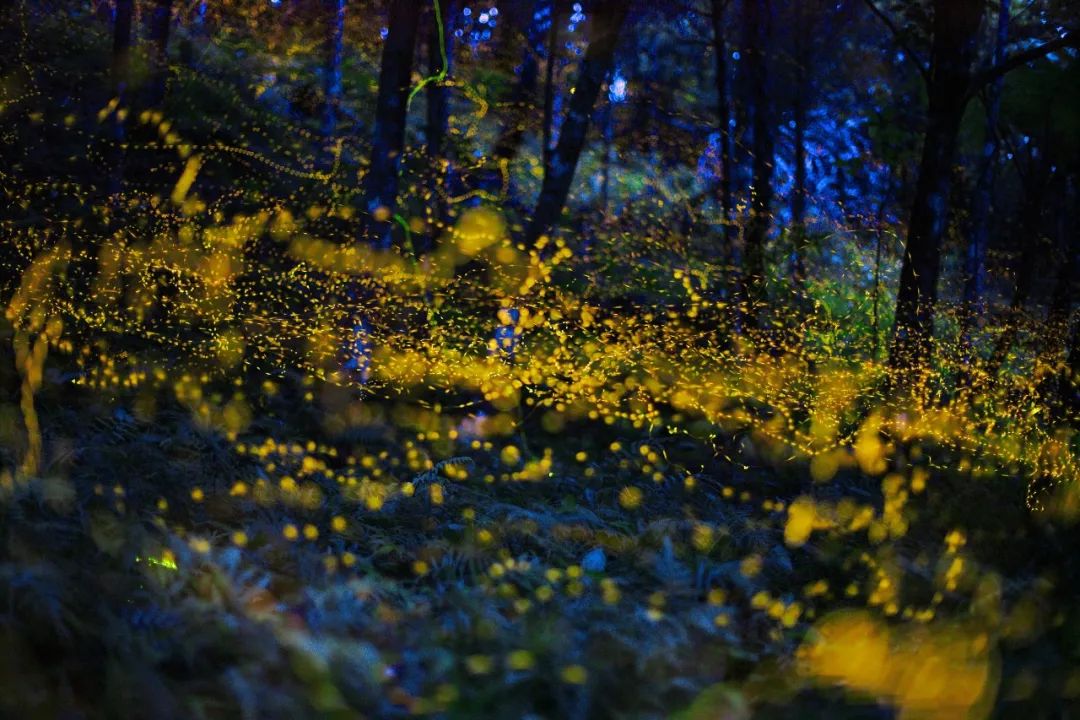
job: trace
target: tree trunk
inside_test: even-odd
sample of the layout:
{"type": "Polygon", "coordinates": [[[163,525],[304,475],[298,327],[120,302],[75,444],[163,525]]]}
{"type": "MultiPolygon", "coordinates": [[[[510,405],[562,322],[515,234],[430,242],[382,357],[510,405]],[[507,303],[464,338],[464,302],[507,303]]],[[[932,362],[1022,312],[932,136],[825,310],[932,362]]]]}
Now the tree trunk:
{"type": "Polygon", "coordinates": [[[736,236],[734,221],[734,210],[732,174],[732,160],[731,113],[728,83],[727,47],[724,34],[727,0],[712,0],[712,17],[714,50],[716,66],[717,117],[720,136],[721,174],[719,189],[722,212],[723,240],[722,263],[726,265],[732,263],[736,236]]]}
{"type": "Polygon", "coordinates": [[[1063,340],[1067,345],[1068,323],[1075,294],[1076,266],[1075,257],[1076,253],[1067,247],[1060,259],[1061,264],[1055,284],[1048,313],[1047,352],[1053,352],[1060,348],[1063,340]]]}
{"type": "Polygon", "coordinates": [[[134,0],[116,0],[116,6],[113,33],[112,64],[112,75],[115,91],[118,97],[123,97],[129,78],[130,58],[132,35],[132,26],[134,6],[134,0]]]}
{"type": "MultiPolygon", "coordinates": [[[[433,176],[432,198],[434,203],[433,212],[436,234],[446,227],[448,210],[445,198],[451,184],[451,170],[446,146],[449,112],[449,92],[443,83],[429,83],[426,89],[427,107],[425,136],[427,153],[433,176]]],[[[450,24],[456,10],[456,0],[438,0],[442,26],[437,23],[431,22],[428,44],[428,71],[430,75],[437,75],[445,69],[448,74],[453,53],[452,47],[453,33],[450,24]]]]}
{"type": "Polygon", "coordinates": [[[872,309],[872,326],[873,332],[872,357],[875,362],[879,359],[880,311],[880,280],[884,234],[884,216],[887,197],[887,193],[883,193],[882,197],[879,202],[875,218],[875,260],[873,278],[872,309]]]}
{"type": "Polygon", "coordinates": [[[911,212],[898,292],[892,345],[890,349],[890,365],[898,370],[924,366],[930,357],[934,323],[934,308],[941,256],[941,245],[946,229],[953,162],[960,123],[967,103],[972,77],[972,63],[976,54],[983,9],[983,0],[934,0],[933,35],[927,92],[929,99],[922,154],[911,212]]]}
{"type": "MultiPolygon", "coordinates": [[[[427,85],[426,91],[427,105],[425,138],[429,157],[433,162],[440,162],[445,156],[445,141],[448,128],[449,106],[448,101],[449,95],[446,86],[441,83],[435,82],[427,85]]],[[[438,3],[443,27],[433,21],[430,25],[430,33],[428,41],[428,73],[433,76],[443,71],[444,56],[442,51],[445,50],[446,72],[449,72],[453,35],[450,31],[448,24],[455,10],[453,0],[434,0],[438,3]]]]}
{"type": "Polygon", "coordinates": [[[792,226],[791,230],[792,252],[790,267],[791,279],[800,301],[805,288],[806,272],[805,256],[807,240],[806,213],[807,199],[807,178],[805,137],[808,113],[811,53],[809,47],[808,34],[814,30],[808,26],[813,21],[800,3],[795,6],[794,51],[794,77],[795,85],[791,119],[794,124],[793,151],[794,173],[791,201],[792,226]]]}
{"type": "Polygon", "coordinates": [[[525,235],[526,243],[533,245],[554,226],[562,212],[586,138],[586,134],[596,99],[614,61],[614,53],[620,31],[628,13],[628,4],[622,0],[604,0],[597,3],[592,19],[592,37],[584,57],[566,118],[561,129],[558,143],[552,155],[550,172],[545,175],[536,208],[525,235]]]}
{"type": "Polygon", "coordinates": [[[559,32],[558,25],[564,0],[552,0],[551,10],[552,16],[548,36],[543,107],[542,159],[543,163],[543,176],[547,177],[550,172],[551,158],[553,150],[552,143],[554,116],[554,105],[555,85],[554,80],[559,32]]]}
{"type": "Polygon", "coordinates": [[[165,100],[169,72],[168,45],[172,16],[172,0],[156,0],[150,17],[150,32],[152,72],[146,96],[148,107],[154,107],[159,105],[165,100]]]}
{"type": "Polygon", "coordinates": [[[614,135],[614,105],[609,98],[604,99],[605,107],[603,113],[603,151],[601,167],[602,172],[601,193],[600,205],[602,214],[606,216],[608,212],[611,169],[611,158],[614,135]]]}
{"type": "Polygon", "coordinates": [[[544,36],[550,22],[552,9],[550,0],[541,0],[526,5],[523,9],[530,11],[522,18],[526,21],[521,31],[525,38],[525,46],[514,92],[509,116],[494,146],[493,157],[499,162],[513,160],[517,155],[524,137],[528,119],[535,107],[535,99],[538,83],[539,67],[538,58],[543,50],[544,36]]]}
{"type": "Polygon", "coordinates": [[[196,58],[197,44],[200,52],[208,41],[209,35],[206,19],[207,9],[206,0],[201,1],[186,5],[188,11],[184,16],[182,21],[186,24],[188,32],[185,37],[181,38],[178,44],[179,61],[185,68],[198,69],[199,64],[196,58]]]}
{"type": "Polygon", "coordinates": [[[1080,409],[1080,321],[1074,321],[1072,325],[1068,340],[1066,366],[1059,381],[1059,395],[1063,413],[1067,416],[1075,416],[1080,409]]]}
{"type": "Polygon", "coordinates": [[[407,114],[407,103],[421,6],[412,0],[392,0],[390,7],[388,32],[382,54],[370,165],[364,180],[365,211],[371,216],[371,232],[377,244],[384,249],[389,247],[393,216],[397,202],[399,162],[404,149],[407,114]]]}
{"type": "Polygon", "coordinates": [[[757,306],[763,299],[765,268],[765,243],[770,224],[771,203],[773,194],[772,177],[774,146],[774,125],[768,87],[768,73],[765,54],[769,44],[771,5],[769,0],[743,3],[744,53],[744,69],[751,92],[750,122],[752,137],[752,181],[749,217],[745,233],[744,267],[742,277],[742,301],[746,306],[746,323],[749,328],[756,327],[757,306]]]}
{"type": "Polygon", "coordinates": [[[1063,184],[1063,199],[1058,209],[1055,235],[1057,236],[1058,253],[1056,258],[1061,264],[1051,301],[1048,317],[1050,325],[1056,329],[1067,325],[1076,293],[1075,285],[1080,257],[1080,241],[1070,227],[1069,209],[1076,206],[1077,189],[1075,176],[1066,178],[1063,184]]]}
{"type": "MultiPolygon", "coordinates": [[[[92,6],[93,14],[99,21],[110,25],[112,21],[112,8],[111,3],[106,0],[92,0],[92,6]]],[[[6,2],[0,3],[0,7],[11,3],[6,2]]]]}
{"type": "Polygon", "coordinates": [[[995,344],[990,363],[990,372],[999,372],[1008,358],[1008,354],[1015,342],[1019,334],[1018,322],[1029,297],[1034,276],[1036,249],[1033,245],[1025,245],[1019,259],[1019,266],[1016,272],[1016,281],[1003,332],[995,344]]]}
{"type": "Polygon", "coordinates": [[[337,111],[340,105],[342,92],[342,79],[341,66],[343,54],[343,40],[346,15],[346,0],[324,0],[327,26],[323,81],[324,99],[322,123],[322,132],[325,138],[332,138],[336,133],[338,115],[337,111]]]}
{"type": "Polygon", "coordinates": [[[111,72],[117,106],[112,114],[111,132],[114,145],[112,163],[107,190],[112,202],[117,201],[123,185],[125,158],[124,144],[126,140],[126,134],[123,113],[127,112],[128,88],[130,77],[130,62],[134,0],[117,0],[114,22],[111,72]]]}
{"type": "Polygon", "coordinates": [[[1051,318],[1061,329],[1065,342],[1065,365],[1059,373],[1057,381],[1058,417],[1063,419],[1073,420],[1080,409],[1080,321],[1074,321],[1073,305],[1077,295],[1076,281],[1080,276],[1080,239],[1074,229],[1076,223],[1080,218],[1080,189],[1077,176],[1073,176],[1065,183],[1065,204],[1061,211],[1059,236],[1064,242],[1065,256],[1058,291],[1055,295],[1051,318]],[[1068,210],[1072,210],[1071,224],[1069,223],[1068,210]]]}
{"type": "Polygon", "coordinates": [[[1080,323],[1076,322],[1072,308],[1077,296],[1077,280],[1080,275],[1080,239],[1075,230],[1077,221],[1080,221],[1080,189],[1077,176],[1072,176],[1065,183],[1065,203],[1067,208],[1071,208],[1071,233],[1067,209],[1063,208],[1061,229],[1065,240],[1065,266],[1062,271],[1066,276],[1062,294],[1057,297],[1057,313],[1065,339],[1065,366],[1057,375],[1057,397],[1058,417],[1067,420],[1074,420],[1080,408],[1080,323]]]}
{"type": "MultiPolygon", "coordinates": [[[[978,177],[972,203],[968,245],[965,260],[965,276],[961,315],[961,350],[966,364],[970,362],[973,349],[971,334],[981,299],[984,293],[984,267],[989,235],[989,220],[999,149],[998,124],[1004,75],[996,78],[988,87],[986,101],[985,129],[986,135],[983,145],[978,177]]],[[[1011,0],[1000,0],[994,60],[995,66],[1005,59],[1005,49],[1008,41],[1011,0]]]]}
{"type": "Polygon", "coordinates": [[[995,345],[990,362],[990,372],[998,372],[1004,364],[1019,334],[1019,322],[1035,281],[1035,271],[1038,258],[1043,253],[1042,214],[1047,187],[1051,174],[1049,164],[1045,161],[1040,160],[1033,163],[1026,183],[1024,208],[1016,231],[1024,236],[1016,242],[1022,247],[1016,274],[1014,290],[1003,332],[995,345]]]}
{"type": "Polygon", "coordinates": [[[791,274],[792,280],[797,289],[802,290],[806,277],[805,258],[807,231],[806,226],[806,191],[807,182],[805,132],[807,113],[805,93],[801,86],[805,81],[805,75],[801,65],[798,74],[793,111],[794,133],[794,183],[791,200],[792,226],[792,251],[791,274]]]}

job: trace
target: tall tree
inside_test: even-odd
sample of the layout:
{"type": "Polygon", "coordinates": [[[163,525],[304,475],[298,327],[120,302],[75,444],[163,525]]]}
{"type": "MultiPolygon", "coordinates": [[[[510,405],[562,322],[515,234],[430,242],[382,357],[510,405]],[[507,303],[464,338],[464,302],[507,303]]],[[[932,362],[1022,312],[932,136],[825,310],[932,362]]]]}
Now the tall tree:
{"type": "Polygon", "coordinates": [[[147,94],[147,102],[150,107],[159,105],[164,101],[167,87],[169,67],[168,56],[168,46],[172,17],[173,0],[156,0],[151,14],[150,25],[151,58],[152,72],[147,94]]]}
{"type": "MultiPolygon", "coordinates": [[[[961,346],[966,358],[970,359],[972,344],[971,334],[977,306],[983,295],[985,258],[989,235],[989,221],[999,150],[998,128],[1004,75],[999,75],[985,90],[985,133],[971,208],[968,243],[965,260],[965,271],[961,320],[961,346]]],[[[994,56],[994,63],[999,64],[1004,60],[1009,31],[1011,0],[1000,0],[999,5],[994,56]]]]}
{"type": "MultiPolygon", "coordinates": [[[[1004,364],[1020,332],[1019,320],[1035,286],[1038,259],[1045,253],[1047,243],[1043,228],[1043,217],[1048,191],[1053,175],[1053,167],[1043,151],[1033,148],[1026,168],[1020,174],[1024,191],[1024,198],[1017,225],[1013,229],[1015,240],[1014,245],[1019,248],[1017,263],[1013,271],[1014,287],[1004,331],[996,340],[990,363],[991,371],[1000,369],[1004,364]]],[[[1020,168],[1019,158],[1014,154],[1014,163],[1020,168]]]]}
{"type": "Polygon", "coordinates": [[[326,22],[326,32],[323,77],[324,103],[323,107],[322,130],[324,136],[331,137],[335,134],[337,126],[337,116],[341,101],[342,89],[342,78],[341,67],[343,55],[343,44],[347,5],[346,0],[323,0],[325,6],[326,22]]]}
{"type": "Polygon", "coordinates": [[[134,5],[134,0],[117,0],[115,12],[113,32],[112,61],[112,77],[117,97],[122,97],[127,88],[129,80],[131,46],[132,42],[132,28],[134,5]]]}
{"type": "MultiPolygon", "coordinates": [[[[890,362],[893,367],[901,369],[923,366],[930,359],[942,242],[946,229],[954,159],[960,123],[972,94],[1004,73],[1065,46],[1076,44],[1076,35],[1070,32],[1037,46],[1033,46],[980,72],[974,72],[973,62],[977,58],[984,0],[933,0],[932,9],[930,61],[923,72],[928,100],[922,152],[910,215],[897,299],[890,362]]],[[[870,0],[870,7],[880,13],[870,0]]]]}
{"type": "Polygon", "coordinates": [[[803,286],[806,276],[805,256],[807,237],[806,212],[807,200],[807,178],[805,137],[807,117],[807,106],[805,93],[801,88],[804,80],[800,80],[793,109],[794,138],[793,136],[794,174],[791,201],[792,229],[792,252],[791,273],[792,279],[797,286],[803,286]]]}
{"type": "MultiPolygon", "coordinates": [[[[446,141],[449,119],[449,91],[444,82],[432,82],[427,85],[426,92],[427,103],[425,132],[426,150],[436,186],[444,186],[432,188],[433,216],[437,225],[446,223],[447,206],[444,198],[445,188],[450,184],[452,168],[448,160],[446,141]]],[[[454,35],[451,24],[456,10],[456,0],[434,0],[438,7],[438,17],[442,22],[436,22],[434,16],[429,26],[428,49],[428,72],[435,77],[449,73],[451,69],[454,35]]]]}
{"type": "Polygon", "coordinates": [[[1064,220],[1070,212],[1072,232],[1068,232],[1069,225],[1062,223],[1067,233],[1063,240],[1065,254],[1051,312],[1051,320],[1060,326],[1065,342],[1065,365],[1059,373],[1057,391],[1059,412],[1067,417],[1080,411],[1080,318],[1074,318],[1072,308],[1077,295],[1077,282],[1080,277],[1080,238],[1075,231],[1075,224],[1080,218],[1080,178],[1073,175],[1066,184],[1066,205],[1062,212],[1064,220]]]}
{"type": "Polygon", "coordinates": [[[596,99],[613,65],[615,50],[621,29],[628,15],[629,5],[625,0],[598,0],[594,8],[591,23],[591,38],[582,63],[566,117],[561,128],[558,142],[552,155],[550,171],[545,175],[537,204],[525,234],[526,243],[533,245],[554,226],[563,210],[583,147],[596,99]]]}
{"type": "Polygon", "coordinates": [[[788,235],[789,249],[788,273],[795,288],[802,291],[806,277],[806,254],[809,240],[807,218],[809,200],[808,133],[810,129],[811,113],[827,95],[827,78],[833,76],[838,68],[829,64],[837,60],[838,44],[832,41],[828,29],[843,26],[849,22],[853,3],[848,0],[801,0],[783,4],[779,10],[781,27],[786,29],[784,43],[774,40],[774,45],[789,48],[788,73],[779,68],[780,81],[790,83],[785,92],[776,91],[776,96],[791,98],[786,109],[790,112],[792,176],[789,198],[791,219],[788,235]]]}
{"type": "Polygon", "coordinates": [[[384,248],[390,247],[391,219],[397,204],[399,163],[404,149],[409,89],[421,7],[415,0],[392,0],[390,4],[389,25],[382,53],[370,165],[364,180],[365,209],[372,218],[371,225],[377,244],[384,248]]]}
{"type": "Polygon", "coordinates": [[[715,80],[717,99],[717,118],[720,140],[721,169],[719,183],[719,191],[722,211],[723,237],[722,259],[725,263],[731,262],[736,239],[736,229],[734,223],[734,212],[732,152],[731,113],[729,90],[728,48],[725,35],[726,23],[725,15],[728,5],[728,0],[712,0],[711,9],[711,18],[713,33],[713,47],[715,59],[715,80]]]}
{"type": "Polygon", "coordinates": [[[551,157],[553,151],[552,142],[554,122],[555,87],[555,71],[556,67],[559,32],[559,22],[561,18],[566,0],[552,0],[551,7],[551,23],[548,30],[543,103],[542,157],[544,176],[550,173],[551,157]]]}
{"type": "Polygon", "coordinates": [[[134,0],[117,0],[114,21],[111,72],[116,105],[115,110],[112,114],[112,134],[115,145],[107,192],[115,201],[118,197],[123,183],[125,157],[124,143],[126,135],[124,122],[130,82],[130,57],[131,53],[134,0]]]}
{"type": "Polygon", "coordinates": [[[765,244],[771,221],[771,206],[773,194],[772,174],[774,161],[775,125],[769,89],[769,77],[766,54],[770,44],[772,0],[751,0],[743,3],[743,68],[746,86],[750,88],[749,105],[752,161],[752,184],[750,190],[750,213],[744,236],[745,240],[744,267],[742,277],[742,300],[747,306],[746,323],[751,327],[756,326],[754,306],[762,300],[765,276],[765,244]]]}
{"type": "Polygon", "coordinates": [[[793,6],[793,91],[791,109],[792,113],[793,135],[792,145],[794,170],[793,185],[790,198],[791,222],[791,253],[790,272],[793,283],[801,288],[806,278],[805,253],[807,238],[806,216],[807,208],[807,175],[806,134],[811,93],[810,85],[814,76],[811,65],[814,58],[810,40],[817,31],[817,22],[825,9],[818,3],[797,2],[793,6]]]}
{"type": "Polygon", "coordinates": [[[210,32],[207,22],[207,0],[199,0],[186,6],[185,21],[187,29],[186,36],[180,40],[178,50],[180,62],[186,67],[196,69],[198,65],[196,58],[196,45],[204,45],[208,40],[210,32]]]}
{"type": "Polygon", "coordinates": [[[890,360],[894,367],[910,367],[921,364],[929,358],[940,261],[940,248],[946,227],[953,161],[961,118],[966,107],[973,62],[978,51],[979,30],[983,12],[983,0],[934,0],[930,65],[926,75],[928,104],[922,151],[901,271],[890,360]]]}
{"type": "Polygon", "coordinates": [[[512,25],[518,25],[525,42],[521,62],[517,69],[517,82],[514,89],[510,113],[495,144],[493,155],[497,161],[511,161],[516,157],[524,137],[529,117],[535,106],[539,72],[539,58],[543,52],[544,41],[552,18],[552,0],[535,0],[529,3],[522,3],[508,19],[512,25]]]}
{"type": "Polygon", "coordinates": [[[1077,262],[1080,251],[1080,241],[1070,225],[1069,210],[1076,205],[1077,179],[1074,175],[1066,178],[1063,183],[1062,201],[1058,205],[1055,225],[1056,247],[1055,260],[1059,267],[1048,314],[1048,319],[1054,330],[1067,330],[1068,323],[1076,293],[1077,272],[1080,268],[1077,262]]]}

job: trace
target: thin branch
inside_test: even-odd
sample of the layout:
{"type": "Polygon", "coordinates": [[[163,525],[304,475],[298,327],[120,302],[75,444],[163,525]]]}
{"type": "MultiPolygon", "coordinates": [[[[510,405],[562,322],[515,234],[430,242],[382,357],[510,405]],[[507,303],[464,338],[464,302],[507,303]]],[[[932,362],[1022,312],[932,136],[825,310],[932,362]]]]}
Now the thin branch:
{"type": "Polygon", "coordinates": [[[1040,45],[1018,53],[978,73],[973,77],[969,92],[973,93],[978,91],[983,86],[997,78],[1032,61],[1042,58],[1059,49],[1067,47],[1080,48],[1080,33],[1070,30],[1063,35],[1040,45]]]}
{"type": "Polygon", "coordinates": [[[864,0],[864,2],[874,15],[882,21],[890,31],[896,41],[907,57],[911,58],[924,81],[929,85],[929,71],[927,65],[914,50],[910,47],[903,34],[893,21],[877,6],[874,0],[864,0]]]}

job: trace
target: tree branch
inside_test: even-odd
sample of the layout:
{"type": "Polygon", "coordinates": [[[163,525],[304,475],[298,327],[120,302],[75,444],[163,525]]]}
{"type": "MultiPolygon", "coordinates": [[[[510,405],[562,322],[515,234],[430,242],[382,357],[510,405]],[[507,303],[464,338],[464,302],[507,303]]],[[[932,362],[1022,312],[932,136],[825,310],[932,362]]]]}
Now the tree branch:
{"type": "Polygon", "coordinates": [[[874,15],[883,22],[890,31],[897,43],[904,52],[914,63],[924,81],[929,85],[929,71],[927,65],[913,49],[909,45],[900,30],[884,12],[879,8],[873,0],[864,0],[864,2],[874,15]]]}
{"type": "Polygon", "coordinates": [[[1044,57],[1057,50],[1065,47],[1080,48],[1080,33],[1070,30],[1063,35],[1040,45],[1018,53],[976,74],[972,79],[969,92],[974,93],[989,82],[1025,64],[1044,57]]]}

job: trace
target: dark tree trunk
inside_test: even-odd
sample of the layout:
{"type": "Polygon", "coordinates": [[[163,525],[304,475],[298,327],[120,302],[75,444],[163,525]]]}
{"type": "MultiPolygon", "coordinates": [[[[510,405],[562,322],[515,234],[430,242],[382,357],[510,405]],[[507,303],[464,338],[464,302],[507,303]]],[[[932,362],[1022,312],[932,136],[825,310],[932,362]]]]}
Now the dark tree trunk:
{"type": "Polygon", "coordinates": [[[1063,330],[1067,330],[1068,322],[1075,294],[1076,267],[1075,258],[1076,252],[1067,248],[1065,254],[1059,258],[1061,263],[1051,300],[1048,315],[1049,339],[1061,340],[1064,336],[1063,330]]]}
{"type": "Polygon", "coordinates": [[[622,0],[604,0],[597,3],[592,19],[590,43],[584,57],[566,118],[561,129],[559,140],[552,156],[550,172],[545,175],[536,208],[526,232],[525,241],[532,246],[554,226],[562,212],[586,138],[586,134],[597,96],[613,64],[615,49],[620,31],[628,12],[628,4],[622,0]]]}
{"type": "Polygon", "coordinates": [[[851,229],[853,225],[850,210],[850,205],[848,201],[848,179],[845,167],[846,163],[838,152],[834,152],[832,157],[835,174],[832,182],[832,186],[837,198],[836,203],[843,217],[844,225],[845,229],[851,229]]]}
{"type": "Polygon", "coordinates": [[[1060,269],[1054,291],[1052,295],[1048,318],[1052,327],[1060,328],[1067,325],[1076,293],[1076,283],[1080,250],[1080,240],[1070,224],[1069,209],[1076,206],[1077,189],[1075,176],[1066,179],[1063,185],[1063,200],[1058,209],[1055,233],[1059,250],[1057,259],[1060,263],[1060,269]]]}
{"type": "Polygon", "coordinates": [[[763,299],[765,268],[764,254],[766,238],[771,222],[770,216],[773,192],[772,177],[774,146],[774,125],[768,85],[769,80],[765,54],[769,45],[771,18],[771,0],[761,0],[743,3],[744,57],[744,70],[751,93],[750,122],[752,137],[752,180],[749,217],[745,233],[744,267],[742,277],[742,300],[746,306],[746,322],[748,327],[756,327],[757,306],[763,299]]]}
{"type": "Polygon", "coordinates": [[[123,185],[125,160],[124,144],[126,140],[126,134],[124,120],[121,110],[127,111],[128,87],[130,79],[130,62],[134,0],[117,0],[114,19],[111,73],[117,105],[112,115],[112,134],[114,147],[107,192],[113,203],[117,201],[123,185]]]}
{"type": "Polygon", "coordinates": [[[1064,414],[1075,416],[1080,410],[1080,321],[1073,321],[1069,335],[1065,368],[1059,381],[1059,390],[1060,402],[1064,414]]]}
{"type": "MultiPolygon", "coordinates": [[[[668,124],[675,116],[675,96],[680,80],[678,76],[673,77],[669,70],[669,63],[658,63],[659,69],[654,80],[654,92],[649,94],[652,101],[649,103],[651,136],[652,146],[657,155],[657,160],[661,163],[666,163],[668,154],[671,149],[671,138],[663,130],[664,125],[668,124]]],[[[662,46],[655,49],[658,54],[673,53],[673,48],[662,46]]]]}
{"type": "Polygon", "coordinates": [[[803,83],[806,82],[804,68],[800,65],[797,74],[795,97],[793,109],[794,135],[793,139],[794,151],[794,183],[791,200],[792,226],[792,253],[791,274],[793,283],[801,289],[806,280],[805,258],[807,233],[806,224],[806,207],[807,181],[805,135],[807,116],[807,105],[803,83]]]}
{"type": "Polygon", "coordinates": [[[545,32],[551,20],[551,0],[539,0],[524,5],[522,10],[528,10],[527,16],[523,16],[524,23],[521,31],[525,39],[525,46],[518,74],[518,81],[515,87],[509,116],[495,144],[493,154],[497,162],[513,160],[517,155],[524,137],[529,117],[535,109],[535,98],[538,86],[539,66],[538,58],[543,50],[545,32]]]}
{"type": "Polygon", "coordinates": [[[610,186],[612,148],[614,137],[614,105],[609,98],[604,100],[605,104],[603,115],[603,153],[601,167],[602,171],[601,194],[600,206],[602,215],[606,215],[608,211],[610,186]]]}
{"type": "MultiPolygon", "coordinates": [[[[427,85],[426,92],[427,105],[425,137],[429,158],[434,162],[440,162],[445,156],[445,142],[448,129],[449,108],[447,87],[442,83],[434,82],[427,85]]],[[[446,26],[455,9],[453,0],[436,0],[439,6],[443,27],[436,23],[433,17],[429,28],[428,51],[428,72],[432,77],[444,71],[449,72],[449,65],[452,54],[452,44],[453,35],[446,26]],[[446,67],[444,68],[444,49],[446,67]]]]}
{"type": "Polygon", "coordinates": [[[794,96],[792,105],[794,178],[791,199],[792,226],[791,230],[792,252],[790,270],[792,282],[801,299],[806,279],[806,252],[807,238],[806,215],[807,202],[806,131],[811,93],[808,86],[812,77],[811,66],[812,55],[809,39],[815,31],[814,23],[816,18],[810,15],[824,11],[816,2],[808,12],[801,2],[794,7],[794,77],[794,96]]]}
{"type": "Polygon", "coordinates": [[[885,210],[892,191],[892,168],[890,168],[885,190],[879,200],[875,216],[875,261],[873,277],[872,312],[873,339],[872,350],[872,357],[875,362],[879,359],[880,353],[880,281],[884,236],[885,210]]]}
{"type": "Polygon", "coordinates": [[[341,67],[343,55],[343,42],[346,13],[346,0],[324,0],[327,28],[323,81],[324,101],[322,123],[322,132],[325,137],[330,138],[336,134],[338,115],[342,92],[342,78],[341,67]]]}
{"type": "Polygon", "coordinates": [[[719,189],[722,212],[723,239],[722,262],[726,265],[732,262],[736,237],[736,229],[734,223],[734,208],[732,175],[732,161],[731,112],[728,85],[728,53],[724,31],[727,0],[712,0],[712,18],[717,100],[717,115],[720,139],[721,171],[719,189]]]}
{"type": "Polygon", "coordinates": [[[1078,184],[1078,177],[1074,175],[1066,182],[1065,205],[1062,209],[1061,228],[1065,240],[1066,252],[1067,283],[1062,289],[1057,312],[1064,335],[1066,359],[1065,366],[1059,374],[1057,391],[1059,403],[1059,415],[1073,419],[1080,410],[1080,337],[1080,322],[1074,321],[1073,305],[1077,295],[1077,281],[1080,276],[1080,239],[1074,229],[1080,218],[1080,188],[1078,184]],[[1071,210],[1071,225],[1069,216],[1071,210]]]}
{"type": "Polygon", "coordinates": [[[1080,237],[1075,231],[1075,226],[1080,217],[1080,189],[1077,176],[1072,176],[1065,184],[1065,199],[1059,219],[1059,236],[1064,246],[1065,256],[1050,318],[1061,330],[1065,343],[1065,365],[1059,373],[1057,381],[1058,414],[1061,419],[1073,419],[1080,410],[1080,321],[1074,321],[1073,306],[1077,296],[1077,281],[1080,276],[1080,237]]]}
{"type": "Polygon", "coordinates": [[[119,97],[123,97],[129,78],[130,56],[132,40],[132,27],[134,4],[134,0],[116,0],[116,5],[113,32],[112,65],[112,75],[115,91],[119,97]]]}
{"type": "Polygon", "coordinates": [[[190,11],[186,17],[188,31],[187,36],[181,39],[178,50],[180,62],[186,67],[196,69],[199,64],[196,59],[196,45],[201,46],[208,41],[209,33],[206,20],[207,10],[206,0],[201,0],[192,6],[188,6],[190,11]]]}
{"type": "Polygon", "coordinates": [[[386,248],[390,246],[391,220],[397,204],[399,162],[404,149],[409,89],[421,6],[412,0],[393,0],[390,6],[389,25],[382,55],[370,165],[364,180],[365,211],[371,216],[372,235],[379,246],[386,248]]]}
{"type": "Polygon", "coordinates": [[[953,162],[960,123],[965,109],[972,80],[972,63],[976,54],[984,3],[980,0],[934,0],[933,35],[927,91],[928,99],[927,123],[901,271],[890,360],[893,368],[908,369],[925,365],[931,354],[937,281],[940,267],[942,241],[946,229],[953,162]]]}
{"type": "MultiPolygon", "coordinates": [[[[435,186],[432,190],[434,220],[437,232],[445,227],[447,220],[447,205],[445,198],[451,184],[451,169],[446,146],[449,112],[449,93],[444,83],[429,83],[426,89],[427,106],[425,135],[427,155],[432,169],[435,186]]],[[[432,20],[428,42],[428,73],[433,76],[450,71],[453,36],[450,23],[456,10],[456,0],[437,0],[443,27],[432,20]]]]}
{"type": "Polygon", "coordinates": [[[1023,310],[1030,296],[1036,261],[1037,247],[1033,247],[1036,243],[1025,245],[1020,255],[1012,299],[1009,307],[1007,320],[1004,324],[1005,329],[995,344],[990,363],[991,372],[1000,370],[1007,360],[1009,352],[1012,348],[1019,334],[1018,324],[1021,318],[1023,310]]]}
{"type": "Polygon", "coordinates": [[[1017,243],[1022,249],[1016,270],[1014,290],[1003,332],[996,342],[992,355],[990,367],[992,372],[1001,370],[1019,334],[1019,325],[1024,307],[1031,295],[1038,258],[1044,250],[1044,236],[1042,232],[1042,212],[1047,188],[1051,175],[1048,163],[1037,159],[1032,165],[1026,181],[1024,205],[1017,228],[1017,243]]]}
{"type": "Polygon", "coordinates": [[[160,105],[165,99],[169,73],[168,46],[172,15],[172,0],[156,0],[150,17],[150,34],[152,73],[146,96],[148,106],[153,107],[160,105]]]}
{"type": "Polygon", "coordinates": [[[654,79],[643,73],[638,84],[640,89],[633,98],[633,126],[637,135],[637,146],[642,154],[651,155],[656,151],[658,144],[656,125],[657,84],[654,79]]]}
{"type": "MultiPolygon", "coordinates": [[[[985,259],[989,236],[989,220],[999,151],[998,124],[1004,75],[993,81],[987,89],[986,101],[985,130],[986,135],[980,160],[979,173],[972,202],[968,244],[965,260],[965,274],[961,318],[961,349],[966,362],[970,362],[973,348],[971,334],[978,306],[984,293],[984,273],[985,259]]],[[[994,60],[994,64],[999,64],[1004,60],[1009,31],[1009,21],[1011,0],[1000,0],[994,60]]]]}
{"type": "Polygon", "coordinates": [[[550,171],[551,159],[553,150],[552,143],[554,116],[554,107],[555,85],[554,79],[557,56],[557,45],[559,34],[559,29],[558,25],[564,0],[552,0],[551,11],[552,15],[550,28],[548,32],[543,107],[542,157],[543,165],[543,176],[547,177],[550,171]]]}
{"type": "MultiPolygon", "coordinates": [[[[112,22],[112,10],[111,3],[106,0],[93,0],[92,5],[94,15],[99,21],[107,24],[112,22]]],[[[0,7],[11,4],[5,0],[0,4],[0,7]]]]}

